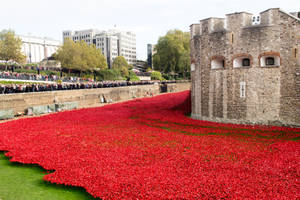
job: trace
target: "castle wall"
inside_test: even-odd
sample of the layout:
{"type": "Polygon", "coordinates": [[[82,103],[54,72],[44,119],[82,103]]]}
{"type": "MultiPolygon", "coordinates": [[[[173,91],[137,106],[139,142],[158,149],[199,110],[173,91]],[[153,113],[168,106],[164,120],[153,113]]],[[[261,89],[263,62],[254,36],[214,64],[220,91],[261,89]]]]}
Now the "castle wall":
{"type": "Polygon", "coordinates": [[[280,35],[281,45],[282,63],[285,63],[281,68],[282,79],[281,80],[281,96],[280,119],[286,123],[295,124],[300,124],[300,60],[299,56],[300,44],[300,26],[299,21],[296,20],[283,13],[280,13],[280,25],[284,31],[280,35]],[[298,49],[295,56],[295,49],[298,49]]]}

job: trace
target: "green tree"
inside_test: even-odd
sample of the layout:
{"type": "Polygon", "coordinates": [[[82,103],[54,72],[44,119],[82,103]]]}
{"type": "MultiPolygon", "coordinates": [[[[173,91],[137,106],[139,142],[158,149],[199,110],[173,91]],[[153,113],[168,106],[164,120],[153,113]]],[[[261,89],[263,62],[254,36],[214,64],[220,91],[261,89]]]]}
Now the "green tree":
{"type": "Polygon", "coordinates": [[[129,71],[127,67],[123,66],[118,70],[121,72],[121,76],[124,77],[128,77],[129,75],[129,71]]]}
{"type": "Polygon", "coordinates": [[[123,56],[119,56],[115,58],[112,64],[112,68],[115,69],[122,69],[120,68],[124,67],[128,68],[128,64],[126,60],[123,56]]]}
{"type": "Polygon", "coordinates": [[[178,74],[182,77],[186,78],[189,74],[190,58],[190,36],[188,32],[183,32],[179,30],[169,30],[165,36],[159,38],[158,42],[156,46],[156,53],[153,57],[153,61],[154,69],[161,72],[173,74],[178,74]]]}
{"type": "Polygon", "coordinates": [[[129,66],[126,60],[123,56],[119,56],[115,58],[112,64],[112,69],[120,71],[122,77],[128,77],[129,75],[129,70],[130,64],[129,66]]]}
{"type": "Polygon", "coordinates": [[[81,72],[84,71],[92,71],[105,69],[107,68],[107,64],[105,56],[101,53],[101,50],[96,48],[95,45],[88,45],[86,42],[82,41],[76,43],[69,39],[66,39],[62,47],[60,47],[55,56],[55,58],[61,62],[63,68],[70,69],[75,69],[81,72]]]}
{"type": "Polygon", "coordinates": [[[65,40],[64,44],[60,47],[55,55],[54,54],[55,58],[56,59],[60,61],[63,68],[70,69],[75,69],[77,62],[76,64],[75,58],[79,56],[79,52],[77,50],[75,46],[75,43],[69,38],[65,40]]]}
{"type": "Polygon", "coordinates": [[[6,31],[7,30],[3,30],[0,34],[0,59],[6,61],[6,64],[8,61],[12,61],[20,63],[25,63],[26,57],[26,56],[22,54],[21,49],[22,43],[21,39],[16,37],[14,32],[10,30],[6,31]]]}

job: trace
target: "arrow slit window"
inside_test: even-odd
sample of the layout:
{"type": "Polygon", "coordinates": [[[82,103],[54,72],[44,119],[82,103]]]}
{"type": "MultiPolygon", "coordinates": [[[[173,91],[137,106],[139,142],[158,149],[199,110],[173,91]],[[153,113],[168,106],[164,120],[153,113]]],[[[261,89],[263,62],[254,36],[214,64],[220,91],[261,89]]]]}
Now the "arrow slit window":
{"type": "Polygon", "coordinates": [[[246,96],[246,83],[244,82],[240,82],[240,98],[245,98],[246,96]]]}

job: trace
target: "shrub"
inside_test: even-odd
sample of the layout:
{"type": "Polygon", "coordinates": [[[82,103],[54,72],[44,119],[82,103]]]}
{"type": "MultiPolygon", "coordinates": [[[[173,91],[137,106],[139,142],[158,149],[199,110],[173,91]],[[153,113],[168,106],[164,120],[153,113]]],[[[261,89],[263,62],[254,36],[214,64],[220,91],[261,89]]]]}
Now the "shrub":
{"type": "Polygon", "coordinates": [[[140,81],[139,77],[131,70],[129,71],[129,75],[130,76],[126,77],[130,79],[130,81],[140,81]]]}
{"type": "Polygon", "coordinates": [[[122,78],[121,74],[119,70],[111,69],[106,69],[102,70],[98,71],[97,70],[96,75],[99,81],[110,80],[118,80],[122,79],[122,78]]]}
{"type": "Polygon", "coordinates": [[[158,71],[153,71],[151,74],[151,80],[160,80],[160,81],[165,79],[163,78],[161,73],[158,71]]]}

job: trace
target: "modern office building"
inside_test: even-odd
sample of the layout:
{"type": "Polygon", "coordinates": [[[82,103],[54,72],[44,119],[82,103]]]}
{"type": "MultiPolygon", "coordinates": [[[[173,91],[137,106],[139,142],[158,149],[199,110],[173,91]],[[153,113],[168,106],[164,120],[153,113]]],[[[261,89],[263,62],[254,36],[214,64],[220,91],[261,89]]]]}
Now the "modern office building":
{"type": "Polygon", "coordinates": [[[155,49],[155,45],[151,44],[147,44],[147,62],[149,67],[153,69],[153,55],[156,53],[154,49],[155,49]]]}
{"type": "Polygon", "coordinates": [[[108,65],[110,68],[114,59],[118,56],[123,56],[129,64],[136,66],[136,36],[134,33],[127,31],[112,30],[104,31],[100,31],[96,29],[87,29],[89,30],[73,31],[63,31],[63,41],[67,38],[71,39],[75,42],[83,40],[88,44],[95,44],[96,48],[101,49],[102,53],[106,56],[108,65]]]}
{"type": "Polygon", "coordinates": [[[128,31],[124,31],[110,30],[109,32],[112,34],[117,36],[118,38],[118,42],[119,48],[118,50],[119,56],[122,56],[127,60],[128,64],[134,65],[135,67],[136,63],[136,35],[133,33],[128,31]]]}
{"type": "Polygon", "coordinates": [[[95,41],[94,43],[96,46],[96,48],[101,49],[102,52],[107,59],[107,63],[109,67],[111,66],[113,61],[119,54],[118,41],[118,37],[109,33],[104,31],[95,35],[94,40],[95,41]]]}
{"type": "Polygon", "coordinates": [[[32,36],[30,36],[16,35],[21,39],[22,43],[22,48],[21,50],[26,57],[26,62],[29,63],[36,63],[40,62],[45,59],[46,59],[56,52],[61,45],[61,42],[59,41],[47,38],[43,38],[32,36]]]}
{"type": "Polygon", "coordinates": [[[99,32],[98,30],[94,29],[90,29],[86,30],[74,31],[66,30],[68,31],[63,31],[63,40],[67,39],[65,38],[69,38],[71,39],[75,42],[83,40],[84,41],[88,44],[93,44],[93,41],[95,34],[99,32]]]}

